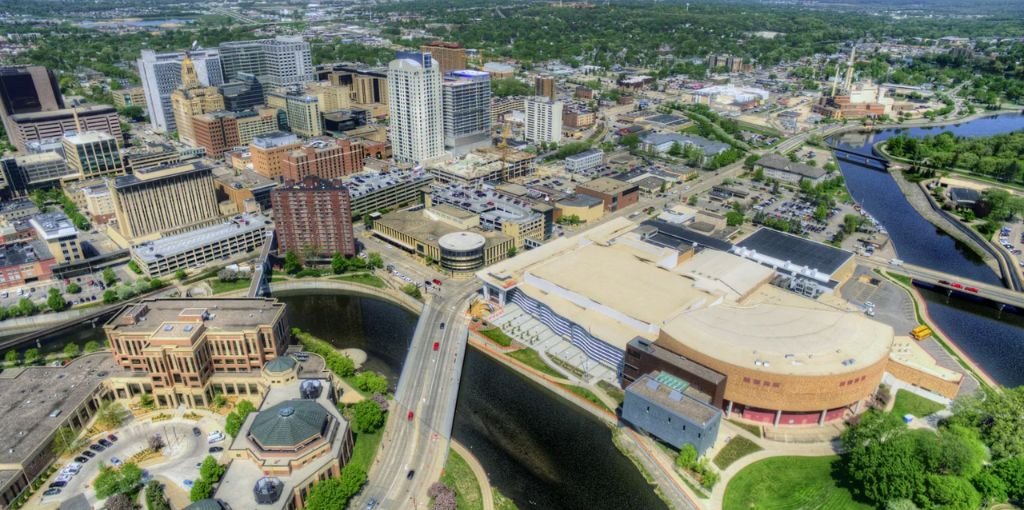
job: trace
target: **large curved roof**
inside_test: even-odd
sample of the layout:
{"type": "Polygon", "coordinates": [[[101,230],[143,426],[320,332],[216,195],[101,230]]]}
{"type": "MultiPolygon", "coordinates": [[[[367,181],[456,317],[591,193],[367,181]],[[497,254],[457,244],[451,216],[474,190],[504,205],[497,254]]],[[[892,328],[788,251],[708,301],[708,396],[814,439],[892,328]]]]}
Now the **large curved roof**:
{"type": "Polygon", "coordinates": [[[280,356],[266,363],[264,367],[265,370],[270,373],[281,373],[286,372],[292,369],[296,366],[296,362],[291,356],[280,356]]]}
{"type": "Polygon", "coordinates": [[[330,418],[328,411],[318,403],[312,400],[292,399],[280,403],[258,413],[250,427],[249,436],[262,447],[280,448],[299,445],[319,436],[325,428],[325,424],[330,418]]]}
{"type": "Polygon", "coordinates": [[[184,510],[224,510],[223,506],[218,500],[214,499],[203,499],[195,502],[185,507],[184,510]]]}
{"type": "MultiPolygon", "coordinates": [[[[888,356],[894,337],[892,327],[865,317],[862,313],[845,311],[819,305],[802,307],[793,303],[766,302],[755,304],[725,303],[684,312],[664,325],[663,332],[678,344],[738,367],[778,374],[809,375],[827,375],[860,370],[888,356]]],[[[792,301],[781,292],[775,295],[783,301],[792,301]]]]}

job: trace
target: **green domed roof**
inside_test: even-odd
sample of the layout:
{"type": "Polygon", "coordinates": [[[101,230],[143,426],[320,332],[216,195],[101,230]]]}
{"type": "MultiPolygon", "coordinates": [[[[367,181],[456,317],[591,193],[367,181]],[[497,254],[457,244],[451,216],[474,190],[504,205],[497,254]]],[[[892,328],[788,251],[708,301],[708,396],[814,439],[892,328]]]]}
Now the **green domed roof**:
{"type": "Polygon", "coordinates": [[[292,399],[280,403],[265,410],[260,411],[254,419],[249,432],[250,437],[264,447],[269,447],[273,448],[294,446],[307,441],[321,434],[330,417],[328,411],[318,403],[312,400],[292,399]]]}
{"type": "Polygon", "coordinates": [[[267,372],[274,373],[282,373],[293,369],[297,363],[295,359],[289,356],[280,356],[266,363],[264,368],[267,372]]]}
{"type": "Polygon", "coordinates": [[[214,499],[206,499],[197,501],[185,507],[184,510],[223,510],[224,508],[218,500],[214,499]]]}

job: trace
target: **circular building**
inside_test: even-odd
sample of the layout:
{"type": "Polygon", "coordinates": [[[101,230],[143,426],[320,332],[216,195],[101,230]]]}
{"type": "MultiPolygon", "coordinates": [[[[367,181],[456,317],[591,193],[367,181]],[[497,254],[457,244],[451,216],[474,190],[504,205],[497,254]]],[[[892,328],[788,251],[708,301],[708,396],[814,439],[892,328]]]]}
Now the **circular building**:
{"type": "Polygon", "coordinates": [[[259,412],[253,421],[248,433],[248,438],[264,452],[295,452],[306,448],[313,444],[327,439],[329,428],[333,419],[327,410],[316,401],[299,399],[285,401],[259,412]]]}
{"type": "Polygon", "coordinates": [[[660,333],[657,344],[721,376],[720,381],[706,393],[720,393],[726,413],[737,413],[744,419],[781,425],[792,425],[822,423],[843,418],[849,412],[857,412],[862,401],[874,393],[885,371],[893,338],[892,328],[858,314],[817,305],[801,307],[762,303],[753,305],[723,304],[685,312],[665,324],[660,333]]]}
{"type": "Polygon", "coordinates": [[[464,231],[446,234],[438,239],[441,255],[440,265],[446,270],[456,272],[469,272],[483,267],[485,259],[485,253],[484,248],[487,240],[481,235],[464,231]]]}
{"type": "Polygon", "coordinates": [[[283,384],[297,379],[299,366],[297,361],[290,356],[280,356],[267,362],[263,367],[264,377],[272,384],[283,384]]]}

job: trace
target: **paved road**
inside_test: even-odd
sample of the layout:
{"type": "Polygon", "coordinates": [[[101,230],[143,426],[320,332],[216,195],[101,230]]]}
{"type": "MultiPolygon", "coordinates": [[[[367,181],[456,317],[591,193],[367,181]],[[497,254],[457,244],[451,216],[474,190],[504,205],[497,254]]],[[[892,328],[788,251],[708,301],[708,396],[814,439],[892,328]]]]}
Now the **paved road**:
{"type": "Polygon", "coordinates": [[[985,296],[1003,303],[1012,305],[1017,307],[1024,308],[1024,293],[989,284],[978,282],[972,280],[927,268],[911,265],[905,263],[899,266],[894,266],[885,262],[862,257],[858,257],[858,263],[890,272],[907,276],[922,281],[942,285],[948,288],[953,288],[947,284],[941,284],[939,280],[958,283],[963,286],[977,288],[979,296],[985,296]]]}
{"type": "Polygon", "coordinates": [[[404,509],[427,508],[429,501],[426,495],[427,487],[439,478],[447,455],[468,331],[465,318],[465,311],[478,285],[472,280],[463,282],[448,282],[440,292],[430,297],[420,317],[403,370],[389,416],[381,451],[369,474],[369,484],[349,507],[362,510],[373,497],[383,509],[404,509]],[[439,351],[433,351],[433,342],[439,342],[439,351]],[[407,478],[411,471],[416,472],[411,480],[407,478]],[[439,329],[443,321],[445,330],[439,329]],[[412,411],[412,419],[407,418],[412,411]]]}

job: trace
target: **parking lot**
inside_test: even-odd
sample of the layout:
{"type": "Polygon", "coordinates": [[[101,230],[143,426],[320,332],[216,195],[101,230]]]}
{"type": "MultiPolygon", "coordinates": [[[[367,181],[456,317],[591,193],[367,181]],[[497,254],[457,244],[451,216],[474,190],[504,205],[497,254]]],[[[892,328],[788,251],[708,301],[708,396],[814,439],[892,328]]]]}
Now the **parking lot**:
{"type": "MultiPolygon", "coordinates": [[[[197,422],[178,418],[154,423],[148,420],[140,422],[131,421],[113,432],[118,441],[106,440],[112,445],[98,452],[89,449],[101,439],[107,439],[106,433],[92,438],[82,451],[90,451],[95,455],[80,466],[79,472],[69,478],[59,494],[48,496],[42,495],[47,488],[60,477],[60,471],[48,480],[33,499],[42,508],[58,508],[64,502],[81,494],[96,508],[97,499],[91,485],[101,465],[118,465],[130,459],[134,455],[148,448],[150,439],[158,433],[165,444],[161,456],[142,461],[139,465],[144,471],[144,481],[154,477],[159,477],[187,492],[192,482],[198,478],[199,465],[208,454],[211,446],[225,447],[228,442],[226,438],[213,445],[207,443],[209,433],[223,428],[215,417],[206,417],[197,422]],[[200,429],[200,435],[193,434],[193,426],[200,429]]],[[[82,456],[81,450],[75,457],[82,456]]],[[[215,453],[219,459],[222,453],[215,453]]]]}
{"type": "Polygon", "coordinates": [[[92,274],[63,280],[49,280],[30,283],[20,286],[0,289],[0,306],[7,308],[16,306],[21,298],[28,298],[38,305],[45,303],[50,288],[54,288],[64,294],[65,300],[72,305],[101,301],[105,287],[102,283],[102,276],[100,272],[92,274]],[[81,292],[77,294],[71,294],[67,292],[67,287],[72,281],[80,286],[81,292]],[[90,280],[99,285],[88,285],[90,280]]]}

